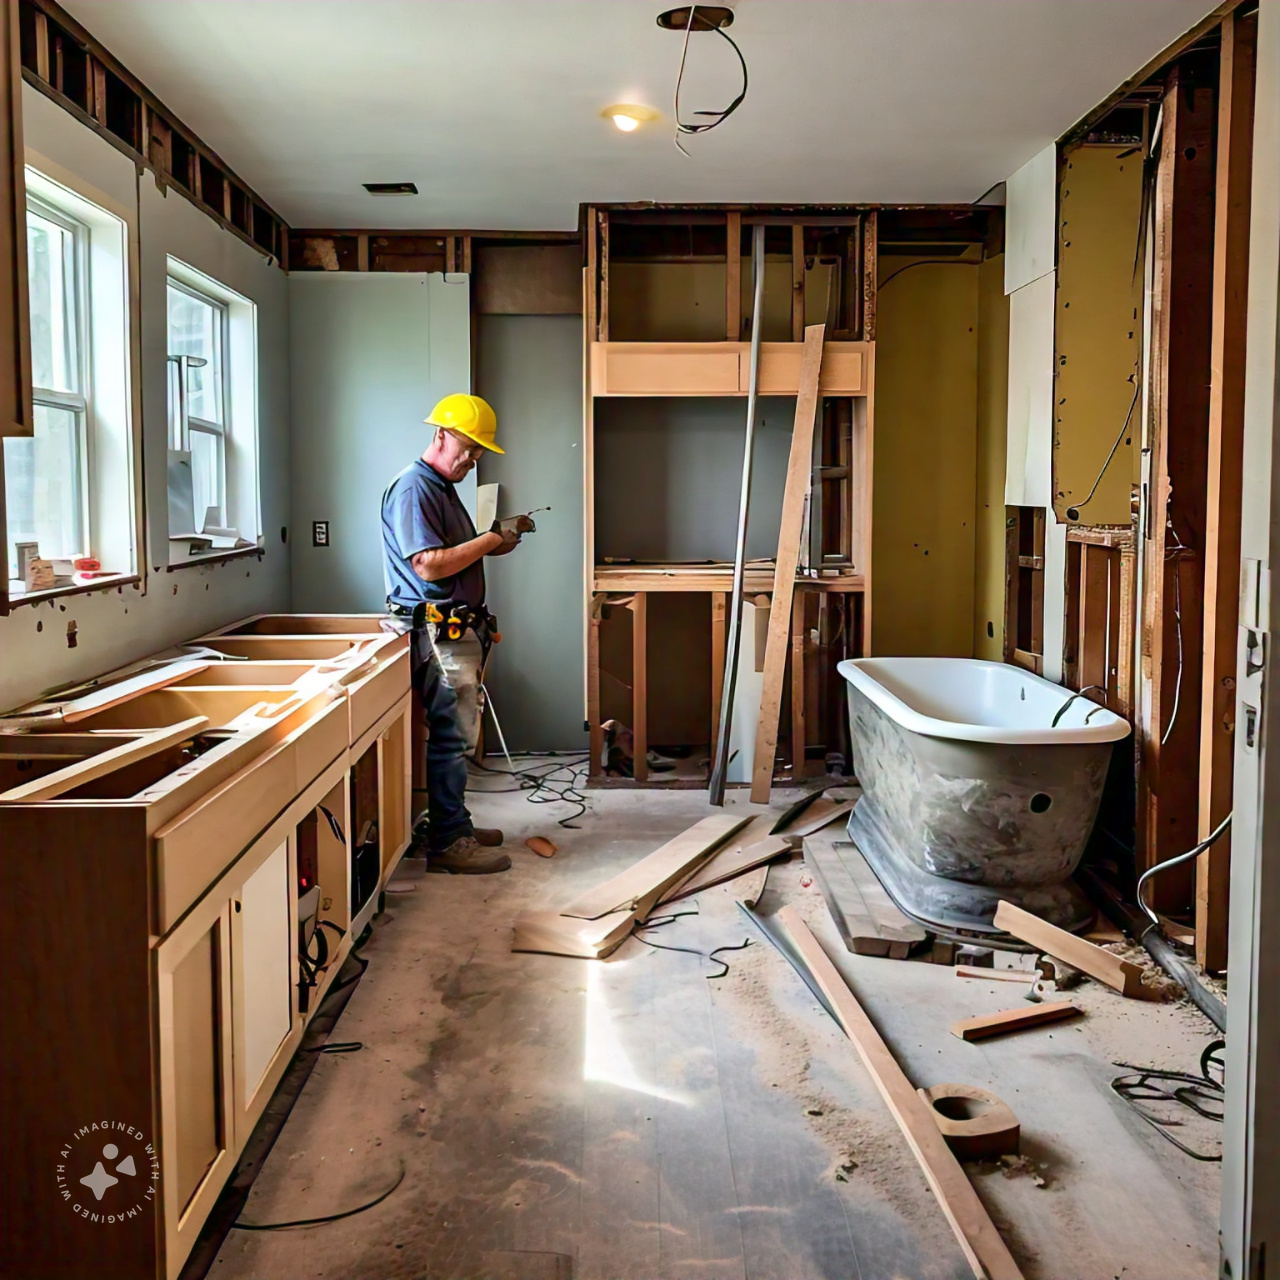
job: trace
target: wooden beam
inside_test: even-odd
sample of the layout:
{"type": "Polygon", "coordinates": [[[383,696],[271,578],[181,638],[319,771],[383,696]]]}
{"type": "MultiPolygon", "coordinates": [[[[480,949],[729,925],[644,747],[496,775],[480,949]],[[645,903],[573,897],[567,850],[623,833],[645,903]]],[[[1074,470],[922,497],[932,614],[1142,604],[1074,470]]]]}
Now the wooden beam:
{"type": "Polygon", "coordinates": [[[9,2],[0,13],[0,168],[0,437],[32,435],[31,365],[27,289],[27,263],[25,161],[22,115],[22,74],[20,59],[19,4],[9,2]]]}
{"type": "Polygon", "coordinates": [[[814,431],[818,402],[825,324],[805,328],[801,371],[784,493],[764,668],[764,676],[754,753],[751,798],[754,803],[767,803],[770,794],[779,727],[782,688],[805,503],[811,481],[814,431]]]}
{"type": "Polygon", "coordinates": [[[958,1021],[949,1027],[950,1033],[966,1041],[978,1041],[1081,1015],[1083,1011],[1072,1002],[1054,1002],[1023,1006],[958,1021]]]}
{"type": "MultiPolygon", "coordinates": [[[[1199,768],[1203,611],[1202,549],[1205,545],[1214,229],[1214,88],[1193,76],[1184,61],[1170,71],[1163,102],[1161,152],[1155,187],[1152,331],[1151,489],[1145,555],[1143,625],[1143,702],[1150,707],[1149,719],[1140,726],[1138,867],[1139,873],[1186,850],[1196,843],[1198,795],[1193,782],[1199,768]]],[[[1192,907],[1195,870],[1187,864],[1158,877],[1152,883],[1153,906],[1175,914],[1192,907]]]]}
{"type": "Polygon", "coordinates": [[[721,698],[722,698],[725,669],[726,641],[727,593],[723,591],[711,592],[711,725],[710,742],[714,744],[718,736],[721,698]]]}
{"type": "Polygon", "coordinates": [[[736,342],[740,340],[741,330],[741,213],[735,210],[726,214],[726,340],[736,342]]]}
{"type": "Polygon", "coordinates": [[[587,776],[596,777],[603,773],[603,731],[601,727],[600,684],[600,638],[601,612],[605,599],[603,595],[592,593],[588,595],[586,680],[586,714],[590,756],[587,776]]]}
{"type": "MultiPolygon", "coordinates": [[[[1204,840],[1232,807],[1236,652],[1240,558],[1247,292],[1257,12],[1244,17],[1229,14],[1222,24],[1218,102],[1214,250],[1204,580],[1203,672],[1201,715],[1198,834],[1204,840]]],[[[1230,855],[1229,831],[1198,859],[1196,879],[1196,959],[1203,968],[1216,972],[1226,968],[1230,855]]]]}
{"type": "Polygon", "coordinates": [[[955,1235],[976,1280],[1022,1280],[1021,1272],[957,1159],[950,1150],[929,1106],[924,1103],[856,997],[797,911],[793,906],[784,906],[776,917],[789,933],[796,950],[833,1010],[837,1021],[849,1037],[885,1103],[900,1128],[955,1235]]]}
{"type": "Polygon", "coordinates": [[[1125,960],[1018,907],[1003,899],[998,903],[994,918],[996,927],[1037,948],[1042,952],[1065,962],[1128,997],[1140,998],[1145,994],[1141,981],[1142,970],[1140,966],[1125,960]]]}
{"type": "Polygon", "coordinates": [[[791,323],[791,341],[796,342],[803,341],[805,326],[805,282],[804,229],[801,224],[792,225],[791,263],[792,267],[791,323]]]}
{"type": "Polygon", "coordinates": [[[863,247],[862,313],[863,319],[861,336],[864,341],[873,342],[876,336],[878,228],[878,214],[873,210],[865,215],[863,226],[863,247]]]}
{"type": "Polygon", "coordinates": [[[598,211],[599,241],[599,303],[597,340],[601,342],[609,342],[609,217],[607,211],[598,211]]]}
{"type": "Polygon", "coordinates": [[[635,780],[642,783],[648,781],[647,702],[647,592],[637,592],[628,606],[632,616],[632,730],[634,749],[633,766],[635,780]]]}
{"type": "MultiPolygon", "coordinates": [[[[1109,563],[1111,554],[1104,548],[1082,544],[1080,548],[1081,564],[1080,578],[1077,687],[1082,689],[1092,685],[1108,688],[1110,581],[1109,563]]],[[[1105,692],[1100,700],[1104,704],[1107,700],[1105,692]]]]}
{"type": "Polygon", "coordinates": [[[792,764],[792,780],[796,783],[802,782],[807,773],[806,754],[807,735],[806,718],[807,689],[805,680],[807,629],[805,616],[808,593],[801,590],[794,593],[791,626],[791,667],[790,672],[791,722],[790,741],[792,764]]]}
{"type": "Polygon", "coordinates": [[[361,272],[368,272],[370,268],[370,238],[366,233],[357,235],[357,270],[361,272]]]}

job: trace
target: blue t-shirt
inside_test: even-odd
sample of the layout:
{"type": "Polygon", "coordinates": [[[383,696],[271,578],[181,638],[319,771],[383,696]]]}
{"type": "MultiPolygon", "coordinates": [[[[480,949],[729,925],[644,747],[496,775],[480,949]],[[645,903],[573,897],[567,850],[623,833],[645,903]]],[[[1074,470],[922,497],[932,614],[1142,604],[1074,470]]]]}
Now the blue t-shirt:
{"type": "Polygon", "coordinates": [[[485,584],[482,560],[478,560],[454,576],[427,583],[414,572],[410,558],[420,551],[457,546],[478,536],[471,517],[456,493],[455,487],[419,457],[394,478],[383,495],[381,512],[384,555],[384,577],[388,601],[411,608],[421,601],[461,601],[476,609],[485,602],[485,584]]]}

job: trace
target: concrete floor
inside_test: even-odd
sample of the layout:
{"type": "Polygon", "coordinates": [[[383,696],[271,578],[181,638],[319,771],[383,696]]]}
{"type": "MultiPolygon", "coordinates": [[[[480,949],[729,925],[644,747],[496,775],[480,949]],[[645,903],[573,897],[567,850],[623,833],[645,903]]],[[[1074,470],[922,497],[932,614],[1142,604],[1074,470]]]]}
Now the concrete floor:
{"type": "MultiPolygon", "coordinates": [[[[511,919],[525,906],[554,906],[639,858],[707,811],[702,792],[594,791],[578,831],[555,826],[566,806],[532,807],[519,793],[473,797],[477,820],[506,828],[514,870],[488,878],[422,876],[420,863],[407,862],[398,879],[413,890],[392,895],[363,953],[370,963],[333,1037],[364,1042],[360,1053],[322,1056],[256,1183],[242,1218],[259,1223],[323,1216],[372,1199],[406,1171],[400,1187],[379,1206],[333,1224],[301,1230],[230,1233],[210,1273],[217,1280],[311,1277],[517,1280],[907,1278],[949,1280],[970,1274],[916,1164],[847,1041],[768,943],[725,955],[731,972],[718,982],[702,959],[629,941],[606,963],[509,952],[511,919]],[[522,846],[528,834],[551,835],[561,852],[545,861],[522,846]]],[[[1076,994],[1086,1018],[979,1045],[948,1035],[951,1020],[1019,1003],[1018,986],[958,979],[943,965],[841,956],[841,967],[916,1085],[964,1080],[995,1090],[1019,1115],[1030,1169],[1013,1177],[978,1167],[974,1182],[1029,1280],[1196,1280],[1216,1274],[1218,1166],[1192,1162],[1129,1112],[1108,1089],[1115,1059],[1193,1070],[1213,1027],[1190,1005],[1136,1003],[1087,982],[1076,994]]],[[[728,886],[698,895],[699,912],[649,935],[654,941],[704,952],[752,936],[728,886]]],[[[770,888],[800,908],[829,949],[838,946],[820,895],[797,861],[772,872],[770,888]]]]}

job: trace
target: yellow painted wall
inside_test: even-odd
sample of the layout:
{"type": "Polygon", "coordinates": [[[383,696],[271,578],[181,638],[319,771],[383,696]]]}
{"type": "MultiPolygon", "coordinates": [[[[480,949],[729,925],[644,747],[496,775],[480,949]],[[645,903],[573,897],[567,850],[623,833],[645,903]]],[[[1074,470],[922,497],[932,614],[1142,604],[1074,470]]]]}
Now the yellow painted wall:
{"type": "Polygon", "coordinates": [[[991,660],[1002,660],[1005,599],[1005,485],[1007,430],[1009,347],[1009,303],[1004,291],[1004,258],[1002,254],[985,261],[978,269],[977,473],[976,478],[975,577],[973,656],[991,660]]]}
{"type": "MultiPolygon", "coordinates": [[[[872,652],[881,655],[972,656],[974,643],[978,372],[979,266],[949,262],[916,266],[887,281],[878,299],[874,449],[872,652]]],[[[905,262],[885,255],[880,261],[882,281],[905,262]]]]}
{"type": "Polygon", "coordinates": [[[1060,521],[1092,525],[1130,522],[1130,487],[1137,474],[1140,451],[1140,405],[1135,408],[1128,428],[1092,499],[1085,502],[1121,430],[1132,403],[1140,355],[1142,272],[1133,270],[1142,199],[1142,154],[1123,154],[1132,148],[1082,146],[1067,154],[1060,180],[1057,286],[1055,324],[1055,406],[1053,464],[1054,507],[1060,521]],[[1079,520],[1072,522],[1067,509],[1079,507],[1079,520]]]}

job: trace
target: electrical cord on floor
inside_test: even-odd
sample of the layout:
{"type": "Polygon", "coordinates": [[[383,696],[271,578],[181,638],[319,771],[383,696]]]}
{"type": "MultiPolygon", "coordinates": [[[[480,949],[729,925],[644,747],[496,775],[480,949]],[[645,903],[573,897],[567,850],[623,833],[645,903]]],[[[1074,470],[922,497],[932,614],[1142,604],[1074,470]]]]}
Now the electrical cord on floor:
{"type": "Polygon", "coordinates": [[[587,766],[588,756],[584,754],[561,761],[519,769],[511,761],[511,767],[506,769],[488,766],[476,761],[470,761],[471,766],[482,773],[515,779],[519,785],[507,787],[480,787],[474,789],[477,794],[498,794],[512,792],[527,792],[526,799],[532,804],[566,803],[576,807],[576,811],[567,817],[558,820],[558,825],[567,829],[577,829],[577,821],[587,810],[587,799],[582,790],[582,776],[587,766]],[[557,776],[567,772],[568,777],[557,776]]]}
{"type": "Polygon", "coordinates": [[[251,1231],[269,1231],[311,1227],[338,1221],[355,1215],[374,1207],[387,1199],[403,1183],[406,1173],[405,1165],[401,1161],[398,1174],[392,1185],[372,1200],[350,1209],[314,1218],[275,1223],[251,1223],[238,1220],[232,1224],[232,1229],[251,1231]]]}
{"type": "Polygon", "coordinates": [[[709,963],[722,966],[720,972],[706,975],[708,981],[718,980],[727,975],[730,970],[729,964],[718,956],[722,952],[743,950],[754,944],[750,938],[739,944],[728,944],[718,947],[707,953],[691,948],[653,942],[641,935],[644,931],[658,929],[686,916],[695,916],[699,914],[697,909],[654,918],[637,927],[634,935],[637,941],[651,948],[693,955],[709,963]]]}
{"type": "Polygon", "coordinates": [[[1160,1120],[1147,1113],[1140,1104],[1154,1102],[1175,1103],[1212,1122],[1221,1122],[1223,1118],[1224,1090],[1222,1079],[1224,1040],[1216,1039],[1204,1048],[1200,1060],[1201,1076],[1155,1068],[1145,1068],[1122,1062],[1113,1063],[1133,1074],[1118,1076],[1111,1081],[1111,1088],[1145,1121],[1170,1142],[1192,1158],[1202,1162],[1221,1162],[1223,1155],[1197,1151],[1174,1136],[1168,1129],[1183,1123],[1175,1119],[1160,1120]],[[1218,1076],[1211,1075],[1211,1069],[1217,1069],[1218,1076]]]}

